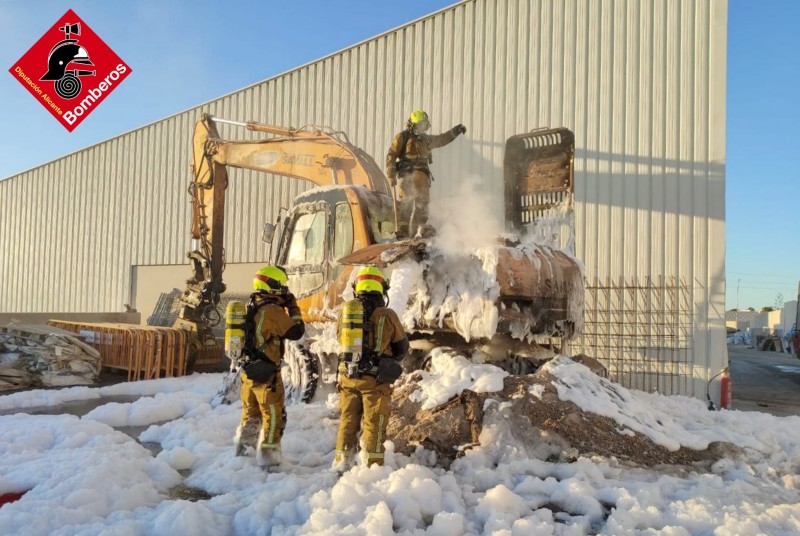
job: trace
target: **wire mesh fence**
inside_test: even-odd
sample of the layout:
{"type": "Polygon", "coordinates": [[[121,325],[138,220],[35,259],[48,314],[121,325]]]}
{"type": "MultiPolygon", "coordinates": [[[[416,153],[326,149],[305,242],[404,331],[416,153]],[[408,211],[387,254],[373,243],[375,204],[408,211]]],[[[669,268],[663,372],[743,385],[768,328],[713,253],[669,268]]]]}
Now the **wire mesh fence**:
{"type": "Polygon", "coordinates": [[[169,293],[161,293],[153,312],[147,319],[147,325],[156,326],[168,327],[172,326],[177,318],[179,311],[179,299],[181,295],[181,290],[174,288],[169,293]]]}
{"type": "Polygon", "coordinates": [[[583,334],[571,343],[573,353],[581,352],[596,358],[608,368],[609,378],[625,387],[665,394],[685,394],[689,392],[692,379],[693,313],[692,288],[683,281],[673,277],[591,280],[586,287],[583,334]]]}
{"type": "MultiPolygon", "coordinates": [[[[151,326],[160,326],[169,327],[173,326],[179,314],[180,306],[180,299],[182,292],[178,289],[174,289],[167,293],[161,293],[153,312],[148,318],[147,324],[151,326]]],[[[240,301],[246,304],[249,299],[249,293],[226,293],[221,296],[217,309],[220,313],[221,320],[212,330],[216,338],[224,338],[225,322],[225,311],[230,301],[240,301]]]]}

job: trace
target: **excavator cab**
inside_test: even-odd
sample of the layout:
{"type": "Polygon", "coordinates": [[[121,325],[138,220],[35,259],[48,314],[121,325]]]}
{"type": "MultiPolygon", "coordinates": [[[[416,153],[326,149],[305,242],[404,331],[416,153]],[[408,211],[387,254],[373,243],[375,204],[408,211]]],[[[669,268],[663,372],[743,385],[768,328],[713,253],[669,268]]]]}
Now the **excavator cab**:
{"type": "Polygon", "coordinates": [[[362,186],[343,186],[339,188],[316,188],[299,195],[285,219],[275,258],[276,263],[284,267],[289,279],[288,285],[297,298],[306,321],[324,321],[333,317],[332,309],[339,304],[353,268],[336,261],[369,245],[387,243],[394,239],[394,226],[392,204],[387,195],[369,190],[362,186]]]}

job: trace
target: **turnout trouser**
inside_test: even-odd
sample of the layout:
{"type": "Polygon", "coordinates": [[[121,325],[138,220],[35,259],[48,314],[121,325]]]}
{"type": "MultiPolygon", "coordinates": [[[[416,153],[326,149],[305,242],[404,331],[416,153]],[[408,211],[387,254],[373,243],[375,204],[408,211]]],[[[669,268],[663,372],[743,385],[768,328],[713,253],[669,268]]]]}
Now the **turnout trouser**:
{"type": "Polygon", "coordinates": [[[286,423],[286,415],[284,399],[284,388],[280,373],[277,373],[274,382],[264,383],[255,383],[242,371],[242,386],[241,390],[242,410],[241,425],[243,429],[251,427],[260,420],[261,426],[264,431],[264,439],[262,444],[257,446],[263,449],[280,449],[280,443],[286,423]]]}
{"type": "Polygon", "coordinates": [[[385,433],[389,418],[392,389],[389,384],[378,384],[374,376],[366,375],[356,378],[349,378],[341,373],[337,389],[339,393],[341,414],[336,446],[336,463],[353,457],[357,451],[359,430],[362,430],[362,444],[367,453],[369,463],[383,465],[385,433]]]}
{"type": "Polygon", "coordinates": [[[429,214],[430,192],[430,178],[429,173],[423,170],[414,170],[402,176],[399,184],[400,188],[399,196],[400,202],[401,221],[398,226],[402,229],[408,224],[407,235],[413,237],[417,231],[418,227],[427,223],[429,214]]]}

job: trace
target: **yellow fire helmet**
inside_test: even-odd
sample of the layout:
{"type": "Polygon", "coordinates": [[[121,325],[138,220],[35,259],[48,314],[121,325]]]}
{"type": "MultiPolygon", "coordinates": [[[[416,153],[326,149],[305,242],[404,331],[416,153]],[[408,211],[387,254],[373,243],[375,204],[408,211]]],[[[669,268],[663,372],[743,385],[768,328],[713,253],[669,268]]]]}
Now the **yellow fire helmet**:
{"type": "Polygon", "coordinates": [[[356,294],[371,292],[385,293],[389,288],[389,286],[380,270],[375,267],[363,267],[357,272],[354,289],[356,294]]]}
{"type": "Polygon", "coordinates": [[[258,290],[265,291],[272,294],[278,294],[286,292],[287,275],[283,269],[277,266],[265,266],[257,271],[253,280],[253,286],[254,290],[258,290]]]}
{"type": "Polygon", "coordinates": [[[416,110],[412,112],[409,118],[409,122],[413,125],[416,125],[424,121],[429,122],[429,118],[427,113],[422,110],[416,110]]]}

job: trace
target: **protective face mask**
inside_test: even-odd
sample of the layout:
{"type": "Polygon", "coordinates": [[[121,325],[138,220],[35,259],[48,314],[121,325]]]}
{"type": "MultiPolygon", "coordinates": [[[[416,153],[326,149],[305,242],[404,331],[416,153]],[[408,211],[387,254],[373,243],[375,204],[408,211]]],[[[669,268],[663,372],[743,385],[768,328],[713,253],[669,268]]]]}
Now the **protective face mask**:
{"type": "Polygon", "coordinates": [[[422,134],[423,134],[429,130],[430,126],[430,125],[429,121],[425,120],[423,120],[414,126],[414,130],[417,135],[422,134]]]}

